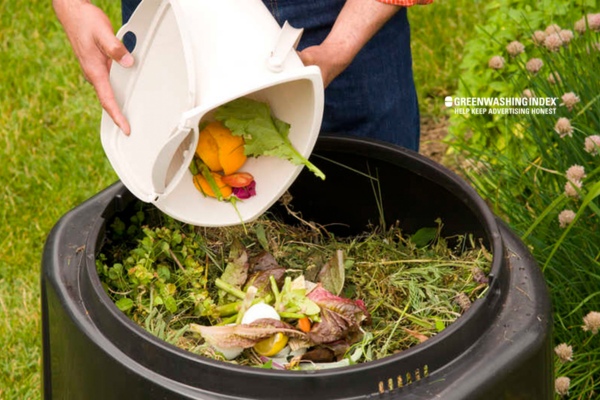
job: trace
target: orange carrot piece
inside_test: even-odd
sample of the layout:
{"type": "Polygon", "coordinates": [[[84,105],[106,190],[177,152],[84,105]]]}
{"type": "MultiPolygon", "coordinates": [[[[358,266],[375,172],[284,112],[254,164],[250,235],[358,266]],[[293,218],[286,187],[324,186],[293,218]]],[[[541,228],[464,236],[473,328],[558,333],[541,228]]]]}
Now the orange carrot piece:
{"type": "Polygon", "coordinates": [[[306,333],[308,333],[311,329],[311,323],[309,318],[307,317],[303,317],[299,319],[298,320],[298,328],[302,331],[306,333]]]}

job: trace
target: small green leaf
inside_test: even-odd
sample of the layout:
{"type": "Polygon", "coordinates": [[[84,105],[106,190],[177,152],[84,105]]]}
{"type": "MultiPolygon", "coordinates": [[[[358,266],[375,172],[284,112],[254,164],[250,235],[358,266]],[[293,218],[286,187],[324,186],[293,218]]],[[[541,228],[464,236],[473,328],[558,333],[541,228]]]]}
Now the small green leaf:
{"type": "Polygon", "coordinates": [[[175,313],[177,310],[177,304],[174,298],[170,296],[168,297],[166,297],[165,300],[164,304],[168,311],[172,313],[175,313]]]}
{"type": "Polygon", "coordinates": [[[437,234],[438,228],[430,227],[426,227],[420,229],[414,234],[409,239],[418,247],[423,247],[427,245],[435,239],[437,234]]]}
{"type": "Polygon", "coordinates": [[[274,360],[270,359],[268,361],[261,365],[260,364],[260,368],[265,369],[273,369],[273,361],[274,360]]]}
{"type": "Polygon", "coordinates": [[[438,332],[440,332],[444,330],[445,328],[445,326],[444,322],[438,319],[435,322],[435,327],[438,332]]]}
{"type": "Polygon", "coordinates": [[[178,244],[182,243],[183,239],[181,233],[176,231],[177,232],[174,232],[172,236],[172,240],[173,244],[178,244]]]}
{"type": "Polygon", "coordinates": [[[306,297],[303,298],[297,302],[300,307],[302,312],[308,316],[316,316],[318,315],[320,311],[320,307],[315,303],[306,297]]]}
{"type": "Polygon", "coordinates": [[[116,217],[114,221],[111,225],[111,228],[115,234],[120,235],[122,235],[125,231],[126,230],[126,226],[122,220],[117,217],[116,217]]]}
{"type": "Polygon", "coordinates": [[[265,251],[268,251],[269,246],[268,243],[263,225],[258,225],[255,230],[258,242],[265,251]]]}
{"type": "Polygon", "coordinates": [[[159,265],[157,268],[157,272],[158,276],[162,281],[166,282],[170,280],[171,274],[170,270],[167,266],[163,265],[159,265]]]}
{"type": "Polygon", "coordinates": [[[170,246],[169,243],[165,242],[161,242],[160,246],[162,251],[164,252],[168,252],[170,250],[170,246]]]}
{"type": "Polygon", "coordinates": [[[108,270],[108,275],[111,280],[115,280],[119,279],[122,275],[123,268],[122,264],[117,263],[117,264],[112,265],[114,266],[108,270]]]}
{"type": "Polygon", "coordinates": [[[165,287],[166,293],[168,293],[170,295],[174,295],[177,291],[177,287],[176,285],[172,283],[168,283],[165,287]]]}
{"type": "Polygon", "coordinates": [[[134,304],[133,300],[129,298],[124,297],[115,302],[115,304],[120,310],[124,312],[132,308],[134,304]]]}

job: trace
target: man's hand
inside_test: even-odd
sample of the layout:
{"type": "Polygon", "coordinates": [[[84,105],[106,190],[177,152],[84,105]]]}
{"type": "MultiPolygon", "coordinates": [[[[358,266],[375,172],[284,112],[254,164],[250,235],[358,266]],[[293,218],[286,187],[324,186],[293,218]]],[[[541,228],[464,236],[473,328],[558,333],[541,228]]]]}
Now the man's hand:
{"type": "Polygon", "coordinates": [[[85,77],[93,86],[102,106],[125,134],[130,135],[130,125],[122,113],[115,99],[109,79],[110,66],[113,60],[117,62],[124,67],[132,67],[134,59],[121,42],[115,35],[110,21],[104,12],[87,1],[81,0],[53,0],[53,6],[58,18],[62,25],[81,66],[85,77]]]}
{"type": "Polygon", "coordinates": [[[336,77],[345,70],[362,48],[372,37],[400,8],[397,6],[380,3],[374,0],[347,0],[329,34],[320,45],[308,47],[298,54],[305,65],[316,65],[320,67],[325,88],[336,77]]]}
{"type": "Polygon", "coordinates": [[[298,53],[304,65],[316,65],[320,68],[323,80],[324,87],[327,87],[335,77],[345,70],[352,60],[353,57],[338,57],[341,45],[325,41],[320,45],[308,47],[298,53]]]}

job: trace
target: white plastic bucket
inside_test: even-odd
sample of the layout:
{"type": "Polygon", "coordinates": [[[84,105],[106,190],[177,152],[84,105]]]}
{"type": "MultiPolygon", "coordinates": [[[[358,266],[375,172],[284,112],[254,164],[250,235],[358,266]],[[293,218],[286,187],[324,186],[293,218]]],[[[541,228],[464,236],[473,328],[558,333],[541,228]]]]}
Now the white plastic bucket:
{"type": "Polygon", "coordinates": [[[123,68],[114,62],[111,71],[111,81],[116,98],[131,126],[131,135],[125,136],[104,111],[102,118],[101,137],[104,150],[119,178],[134,195],[145,202],[152,202],[165,213],[184,222],[201,226],[227,226],[253,220],[262,214],[283,194],[296,178],[302,167],[275,157],[249,158],[241,170],[252,174],[256,182],[256,196],[237,202],[237,212],[230,203],[203,196],[195,187],[188,168],[198,141],[198,123],[210,119],[216,108],[236,98],[247,97],[268,103],[274,116],[290,124],[289,139],[300,154],[308,159],[317,138],[322,119],[324,97],[322,79],[318,67],[303,65],[294,48],[302,32],[286,24],[281,28],[260,0],[143,0],[127,24],[119,30],[118,37],[135,34],[136,44],[132,52],[136,62],[132,68],[123,68]]]}

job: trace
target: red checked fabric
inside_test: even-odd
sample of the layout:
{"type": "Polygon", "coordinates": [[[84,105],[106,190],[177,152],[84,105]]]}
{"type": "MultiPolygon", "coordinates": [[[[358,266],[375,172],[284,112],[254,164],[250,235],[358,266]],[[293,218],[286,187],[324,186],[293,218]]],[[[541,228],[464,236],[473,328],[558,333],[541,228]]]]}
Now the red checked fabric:
{"type": "Polygon", "coordinates": [[[376,0],[382,3],[395,5],[399,6],[408,7],[415,5],[420,5],[429,4],[433,2],[433,0],[376,0]]]}

